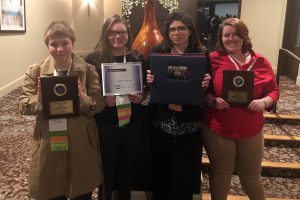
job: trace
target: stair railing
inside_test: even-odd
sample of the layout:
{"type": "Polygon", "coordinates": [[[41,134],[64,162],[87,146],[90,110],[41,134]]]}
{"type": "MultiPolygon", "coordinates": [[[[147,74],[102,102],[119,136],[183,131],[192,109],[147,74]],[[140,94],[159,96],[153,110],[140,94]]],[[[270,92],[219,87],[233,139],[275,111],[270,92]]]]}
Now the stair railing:
{"type": "MultiPolygon", "coordinates": [[[[278,61],[277,65],[276,80],[278,87],[279,85],[280,80],[280,76],[282,73],[282,64],[281,66],[282,57],[283,53],[285,53],[289,56],[295,59],[295,61],[296,59],[299,65],[300,61],[300,58],[289,50],[284,48],[280,48],[279,51],[278,61]]],[[[276,113],[277,105],[278,104],[275,104],[272,111],[274,113],[276,113]]]]}

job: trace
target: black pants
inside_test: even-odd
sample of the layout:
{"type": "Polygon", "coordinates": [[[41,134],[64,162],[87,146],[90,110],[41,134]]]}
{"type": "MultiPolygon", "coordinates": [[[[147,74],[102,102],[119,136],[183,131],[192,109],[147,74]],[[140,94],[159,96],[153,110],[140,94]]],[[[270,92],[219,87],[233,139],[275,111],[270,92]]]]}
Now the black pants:
{"type": "Polygon", "coordinates": [[[100,137],[102,158],[103,164],[104,180],[104,184],[105,200],[112,200],[112,191],[115,187],[118,191],[118,200],[130,200],[131,196],[131,191],[133,183],[134,177],[134,162],[137,150],[138,152],[137,146],[142,129],[142,124],[137,125],[124,127],[109,127],[101,126],[100,131],[100,137]]]}
{"type": "Polygon", "coordinates": [[[153,200],[192,200],[195,187],[200,187],[201,181],[201,162],[202,150],[201,131],[199,131],[185,135],[175,137],[151,128],[151,133],[150,133],[153,158],[154,171],[153,200]]]}
{"type": "MultiPolygon", "coordinates": [[[[90,193],[86,193],[88,194],[84,194],[77,197],[70,199],[73,200],[91,200],[92,196],[92,194],[90,193]]],[[[68,198],[64,196],[58,196],[60,197],[56,197],[49,200],[67,200],[68,198]]]]}

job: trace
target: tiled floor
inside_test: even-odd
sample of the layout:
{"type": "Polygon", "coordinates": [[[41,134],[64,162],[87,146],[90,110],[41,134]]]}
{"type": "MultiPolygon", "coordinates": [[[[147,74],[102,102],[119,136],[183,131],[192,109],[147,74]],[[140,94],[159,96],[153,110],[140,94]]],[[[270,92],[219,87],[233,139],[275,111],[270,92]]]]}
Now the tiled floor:
{"type": "MultiPolygon", "coordinates": [[[[34,117],[22,116],[19,112],[17,106],[20,89],[17,89],[0,99],[0,181],[0,200],[23,200],[28,199],[27,194],[27,188],[28,182],[27,177],[31,154],[31,135],[34,123],[34,117]]],[[[291,179],[274,178],[264,178],[264,185],[266,189],[266,196],[271,197],[300,199],[300,177],[291,179]]],[[[285,78],[282,78],[280,86],[281,92],[281,98],[278,104],[278,108],[277,112],[281,114],[289,114],[300,115],[300,103],[299,99],[300,95],[300,86],[293,85],[293,82],[285,78]]],[[[239,182],[237,177],[233,177],[232,186],[236,189],[231,189],[230,193],[236,195],[242,195],[244,194],[240,187],[239,182]]],[[[299,159],[300,152],[297,156],[288,149],[280,152],[284,160],[299,159]]],[[[288,128],[286,128],[288,132],[295,135],[300,134],[299,122],[288,128]]],[[[274,130],[278,129],[278,134],[282,128],[279,128],[275,125],[270,125],[267,129],[274,130]]],[[[267,154],[278,154],[278,151],[273,150],[267,154]]],[[[205,187],[207,191],[207,176],[205,176],[205,187]]]]}

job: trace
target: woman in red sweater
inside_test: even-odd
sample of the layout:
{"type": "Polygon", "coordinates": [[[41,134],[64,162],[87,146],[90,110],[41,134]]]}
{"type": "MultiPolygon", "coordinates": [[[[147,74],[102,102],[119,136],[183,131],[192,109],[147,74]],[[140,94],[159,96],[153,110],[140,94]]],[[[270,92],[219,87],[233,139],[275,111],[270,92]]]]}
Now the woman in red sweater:
{"type": "Polygon", "coordinates": [[[251,42],[248,33],[248,28],[240,19],[234,18],[229,18],[222,23],[218,34],[217,50],[211,53],[210,56],[212,67],[212,79],[214,91],[207,97],[207,105],[205,115],[205,124],[203,136],[204,145],[210,161],[210,184],[212,200],[226,200],[231,180],[232,175],[235,169],[239,177],[243,188],[251,200],[261,200],[265,199],[261,178],[261,163],[263,155],[263,139],[262,130],[264,122],[263,110],[271,111],[272,107],[279,97],[279,89],[276,83],[273,71],[270,63],[265,57],[253,51],[251,42]],[[254,79],[253,100],[245,107],[234,107],[222,97],[223,83],[223,70],[229,70],[252,71],[254,74],[254,79]]]}

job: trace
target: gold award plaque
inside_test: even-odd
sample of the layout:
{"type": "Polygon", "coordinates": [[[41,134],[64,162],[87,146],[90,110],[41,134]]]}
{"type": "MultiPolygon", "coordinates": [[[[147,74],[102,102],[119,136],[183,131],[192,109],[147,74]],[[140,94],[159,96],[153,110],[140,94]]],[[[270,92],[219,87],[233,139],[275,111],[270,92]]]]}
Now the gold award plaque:
{"type": "Polygon", "coordinates": [[[248,92],[242,91],[228,91],[228,95],[227,99],[229,102],[236,103],[247,103],[248,101],[248,92]]]}

